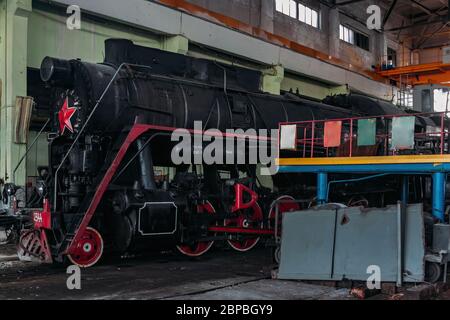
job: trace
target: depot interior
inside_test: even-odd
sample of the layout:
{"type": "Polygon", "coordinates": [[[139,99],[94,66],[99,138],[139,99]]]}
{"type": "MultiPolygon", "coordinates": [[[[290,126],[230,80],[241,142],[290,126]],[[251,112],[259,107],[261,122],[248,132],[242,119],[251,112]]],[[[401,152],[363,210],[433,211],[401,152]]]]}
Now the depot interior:
{"type": "MultiPolygon", "coordinates": [[[[448,123],[450,96],[450,17],[448,0],[319,0],[179,0],[131,1],[109,0],[83,1],[79,0],[0,0],[0,80],[1,86],[0,139],[0,175],[6,185],[25,186],[25,195],[15,195],[24,207],[38,185],[42,169],[49,166],[49,141],[55,133],[51,129],[58,118],[52,86],[41,78],[41,64],[45,57],[94,63],[105,62],[105,41],[109,39],[127,39],[135,46],[154,49],[194,59],[204,59],[219,65],[215,86],[227,90],[221,71],[225,66],[257,73],[245,75],[258,78],[256,88],[248,81],[245,89],[313,104],[324,103],[354,112],[348,115],[280,121],[279,172],[291,176],[289,183],[301,188],[307,183],[298,176],[309,176],[307,190],[282,199],[276,210],[285,210],[279,218],[283,222],[282,234],[274,233],[279,279],[340,281],[344,278],[361,281],[367,278],[367,267],[374,264],[382,267],[382,281],[395,283],[399,286],[426,281],[445,282],[450,242],[449,208],[447,175],[450,170],[448,123]],[[81,29],[68,28],[69,4],[81,7],[81,29]],[[387,145],[384,150],[373,153],[373,145],[387,145]],[[378,125],[381,120],[385,123],[382,134],[378,125]]],[[[154,166],[154,174],[158,182],[175,178],[174,168],[154,166]]],[[[260,176],[258,182],[269,193],[280,195],[270,176],[260,176]]],[[[234,240],[235,249],[247,249],[245,242],[234,240]]],[[[224,181],[232,174],[221,172],[224,181]]],[[[234,78],[229,76],[231,91],[234,78]]],[[[233,227],[248,228],[237,223],[233,227]]],[[[191,247],[188,252],[198,252],[191,247]]]]}

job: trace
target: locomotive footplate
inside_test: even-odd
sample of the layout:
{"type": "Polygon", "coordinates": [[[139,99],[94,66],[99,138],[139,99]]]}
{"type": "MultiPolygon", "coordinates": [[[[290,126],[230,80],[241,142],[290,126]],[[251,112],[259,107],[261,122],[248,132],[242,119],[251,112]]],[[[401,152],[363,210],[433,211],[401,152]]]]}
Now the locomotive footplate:
{"type": "Polygon", "coordinates": [[[225,227],[221,227],[217,226],[215,227],[210,227],[208,230],[212,232],[225,233],[232,234],[236,234],[257,235],[265,235],[270,236],[274,235],[275,231],[274,230],[266,229],[243,228],[225,227]]]}

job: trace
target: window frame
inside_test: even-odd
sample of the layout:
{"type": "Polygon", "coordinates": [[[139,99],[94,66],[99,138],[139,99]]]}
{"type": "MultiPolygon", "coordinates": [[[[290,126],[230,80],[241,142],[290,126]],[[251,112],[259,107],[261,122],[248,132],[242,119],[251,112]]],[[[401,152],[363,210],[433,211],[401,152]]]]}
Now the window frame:
{"type": "Polygon", "coordinates": [[[321,11],[311,7],[300,1],[296,0],[275,0],[276,12],[280,13],[287,16],[316,29],[321,30],[321,24],[322,20],[321,15],[321,11]],[[288,9],[289,13],[286,12],[286,6],[288,9]],[[293,14],[292,10],[295,10],[295,15],[293,14]],[[295,3],[295,5],[292,4],[295,3]]]}
{"type": "Polygon", "coordinates": [[[369,35],[366,34],[357,30],[346,24],[344,24],[340,23],[339,28],[339,39],[344,42],[350,45],[352,45],[368,52],[371,52],[370,47],[371,40],[369,35]],[[367,49],[366,47],[362,45],[361,41],[356,40],[359,38],[362,39],[363,37],[367,39],[367,49]],[[347,38],[348,40],[345,39],[347,38]]]}

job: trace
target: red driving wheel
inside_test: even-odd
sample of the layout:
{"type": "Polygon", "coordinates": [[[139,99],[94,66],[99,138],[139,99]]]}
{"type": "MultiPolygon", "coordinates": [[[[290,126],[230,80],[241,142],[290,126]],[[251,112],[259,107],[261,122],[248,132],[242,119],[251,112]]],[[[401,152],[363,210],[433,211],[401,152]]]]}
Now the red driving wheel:
{"type": "MultiPolygon", "coordinates": [[[[190,257],[197,257],[202,255],[206,253],[213,245],[215,241],[200,241],[193,244],[187,244],[177,245],[177,249],[183,254],[190,257]]],[[[215,209],[209,201],[197,206],[197,213],[202,214],[207,213],[205,214],[214,215],[215,213],[215,209]]]]}
{"type": "Polygon", "coordinates": [[[272,202],[269,213],[268,220],[268,224],[269,229],[274,229],[275,227],[275,222],[276,206],[278,202],[278,212],[279,216],[278,223],[278,229],[279,231],[281,226],[282,220],[282,215],[287,212],[297,211],[301,209],[298,203],[296,203],[294,198],[290,196],[284,195],[279,197],[279,198],[272,202]]]}
{"type": "Polygon", "coordinates": [[[96,264],[100,259],[102,255],[103,251],[103,240],[99,232],[91,227],[87,227],[80,239],[75,245],[75,247],[72,252],[68,255],[68,259],[74,264],[82,268],[87,268],[92,266],[96,264]]]}
{"type": "MultiPolygon", "coordinates": [[[[254,206],[244,211],[237,211],[237,216],[230,219],[225,220],[225,226],[227,227],[250,228],[254,229],[263,228],[263,215],[262,210],[256,202],[254,206]]],[[[251,250],[259,241],[261,237],[255,237],[247,236],[242,240],[228,240],[228,244],[236,251],[245,252],[251,250]]]]}

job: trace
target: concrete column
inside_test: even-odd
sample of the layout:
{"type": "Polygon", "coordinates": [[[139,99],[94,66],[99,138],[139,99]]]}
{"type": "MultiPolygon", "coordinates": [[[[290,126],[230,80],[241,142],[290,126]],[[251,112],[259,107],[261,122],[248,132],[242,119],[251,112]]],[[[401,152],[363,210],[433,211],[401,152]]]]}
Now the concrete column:
{"type": "Polygon", "coordinates": [[[260,0],[261,4],[260,21],[260,27],[261,29],[271,33],[274,33],[274,19],[275,5],[275,1],[261,0],[260,0]]]}
{"type": "MultiPolygon", "coordinates": [[[[10,181],[14,169],[20,158],[26,151],[26,144],[20,145],[14,143],[14,125],[15,121],[14,116],[15,101],[17,96],[27,96],[27,57],[28,49],[27,45],[28,23],[28,16],[32,10],[32,0],[0,0],[0,69],[1,93],[0,134],[0,177],[4,178],[6,181],[10,181]]],[[[25,182],[26,168],[24,163],[16,174],[16,183],[23,185],[25,182]]]]}
{"type": "Polygon", "coordinates": [[[189,47],[189,41],[186,37],[179,35],[175,35],[177,36],[172,36],[164,37],[162,45],[163,50],[172,52],[185,55],[188,53],[189,47]]]}
{"type": "Polygon", "coordinates": [[[340,43],[339,32],[340,18],[338,9],[334,8],[329,10],[329,15],[328,19],[329,27],[329,55],[335,57],[339,57],[340,55],[340,43]]]}
{"type": "Polygon", "coordinates": [[[381,32],[377,32],[373,38],[374,38],[373,44],[371,46],[371,50],[374,54],[375,62],[374,60],[374,65],[380,64],[386,60],[387,58],[387,39],[385,33],[381,32]]]}
{"type": "Polygon", "coordinates": [[[262,90],[265,92],[274,94],[279,95],[281,91],[281,84],[284,78],[284,69],[281,65],[277,65],[267,70],[263,71],[263,79],[262,90]]]}

